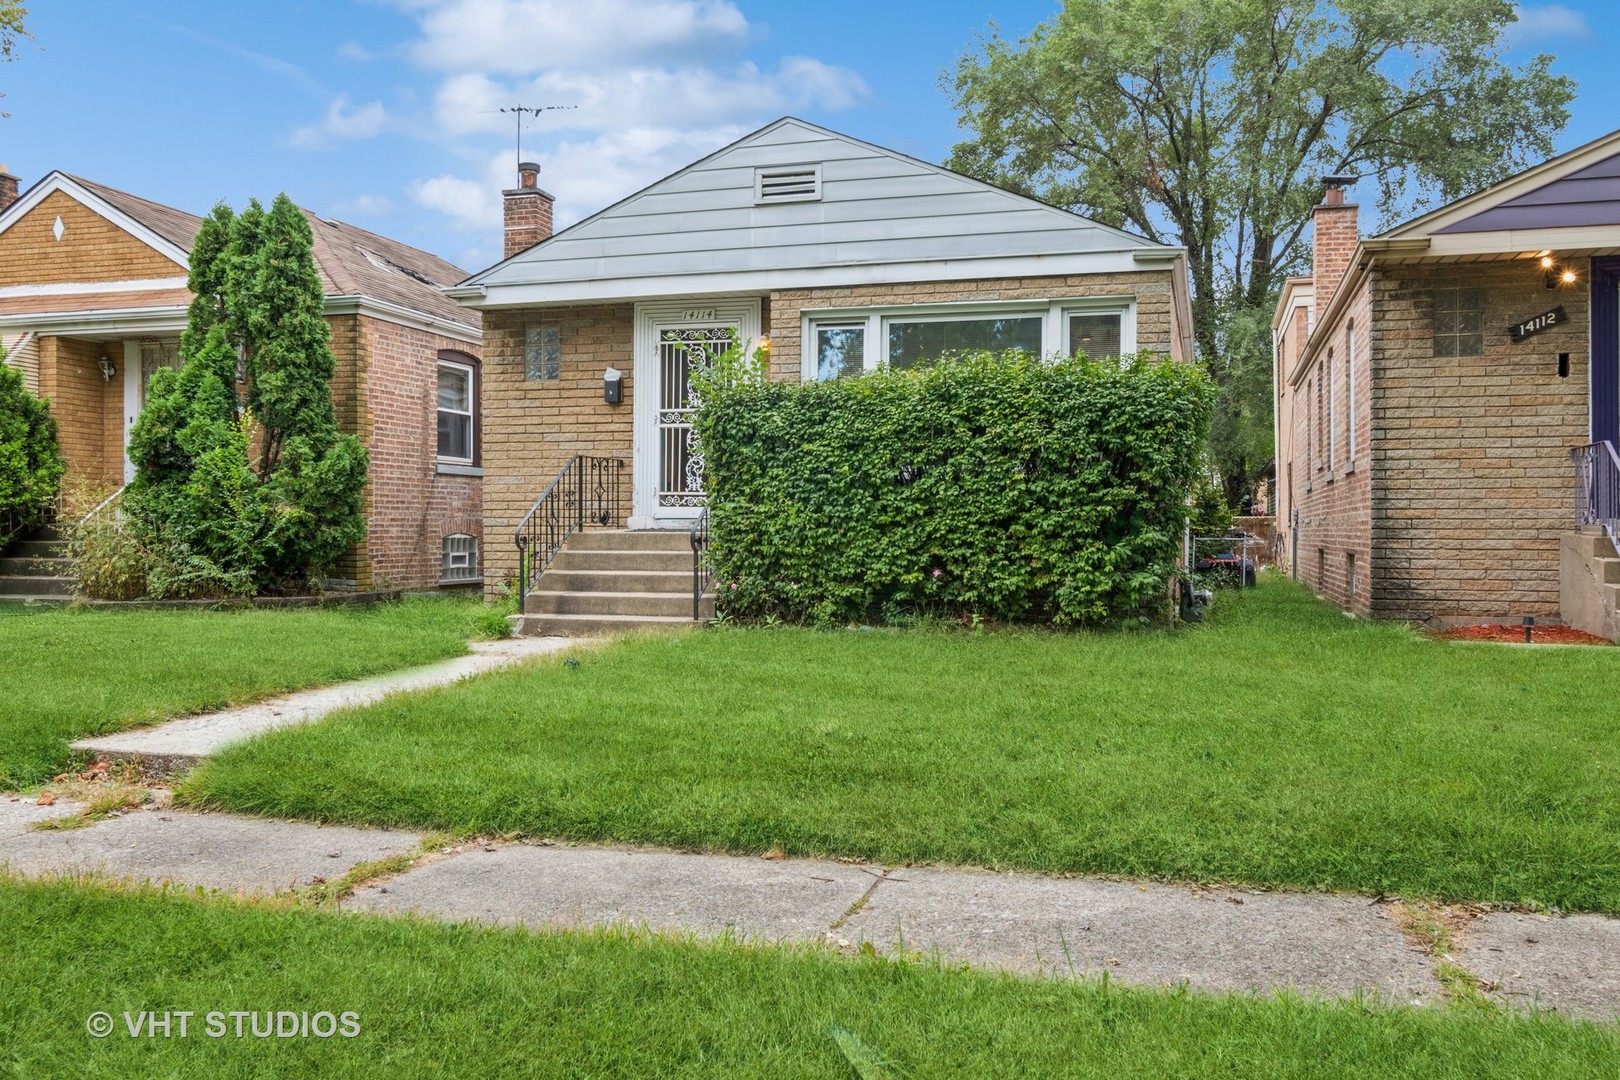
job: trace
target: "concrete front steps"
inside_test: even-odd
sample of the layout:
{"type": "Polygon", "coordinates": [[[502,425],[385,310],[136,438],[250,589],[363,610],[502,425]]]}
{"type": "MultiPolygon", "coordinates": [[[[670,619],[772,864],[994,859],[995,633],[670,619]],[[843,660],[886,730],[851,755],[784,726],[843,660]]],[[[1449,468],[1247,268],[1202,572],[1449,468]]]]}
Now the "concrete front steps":
{"type": "MultiPolygon", "coordinates": [[[[518,619],[518,632],[525,636],[590,636],[645,629],[672,629],[694,625],[692,606],[692,549],[687,531],[643,531],[590,529],[575,533],[528,593],[523,613],[518,619]]],[[[701,600],[699,615],[706,620],[715,614],[712,593],[701,600]]]]}
{"type": "Polygon", "coordinates": [[[1564,624],[1591,634],[1620,641],[1620,554],[1611,540],[1599,530],[1590,528],[1563,534],[1561,540],[1560,563],[1560,616],[1564,624]]]}
{"type": "Polygon", "coordinates": [[[47,525],[28,532],[26,539],[15,541],[0,553],[0,602],[46,602],[61,603],[73,598],[76,582],[72,576],[66,541],[58,528],[47,525]]]}

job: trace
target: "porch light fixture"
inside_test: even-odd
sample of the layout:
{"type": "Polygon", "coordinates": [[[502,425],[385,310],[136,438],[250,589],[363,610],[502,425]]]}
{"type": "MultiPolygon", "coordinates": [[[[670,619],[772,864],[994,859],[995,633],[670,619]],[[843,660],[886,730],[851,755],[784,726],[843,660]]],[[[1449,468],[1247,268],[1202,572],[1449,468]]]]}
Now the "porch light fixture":
{"type": "Polygon", "coordinates": [[[1551,254],[1545,254],[1540,257],[1540,265],[1544,273],[1544,279],[1545,287],[1550,290],[1558,287],[1572,285],[1577,281],[1578,276],[1573,269],[1566,267],[1561,268],[1551,254]]]}
{"type": "Polygon", "coordinates": [[[104,352],[99,359],[99,368],[105,381],[110,382],[114,377],[116,373],[115,364],[104,352]]]}
{"type": "Polygon", "coordinates": [[[609,367],[604,371],[603,380],[603,398],[605,403],[612,405],[620,404],[622,400],[622,372],[615,368],[609,367]]]}

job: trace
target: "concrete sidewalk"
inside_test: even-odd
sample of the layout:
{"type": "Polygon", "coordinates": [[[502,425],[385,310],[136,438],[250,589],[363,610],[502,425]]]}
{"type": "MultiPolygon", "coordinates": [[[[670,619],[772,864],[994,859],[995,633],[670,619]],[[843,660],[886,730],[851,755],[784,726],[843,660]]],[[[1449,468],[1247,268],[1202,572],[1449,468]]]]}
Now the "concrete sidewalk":
{"type": "MultiPolygon", "coordinates": [[[[541,842],[475,843],[423,855],[401,875],[368,881],[341,905],[357,911],[548,928],[578,928],[627,924],[708,937],[726,934],[773,942],[813,943],[848,952],[870,943],[883,952],[934,953],[954,962],[1036,976],[1085,977],[1102,973],[1127,983],[1342,996],[1361,991],[1392,1002],[1424,1004],[1444,997],[1433,957],[1402,934],[1400,906],[1353,896],[1299,894],[947,869],[886,867],[807,859],[780,860],[541,842]]],[[[28,876],[97,872],[157,884],[165,881],[233,892],[268,893],[340,877],[364,862],[421,850],[419,834],[313,825],[161,808],[134,811],[80,829],[39,831],[33,824],[79,810],[65,801],[50,807],[0,796],[0,862],[28,876]]],[[[1612,1021],[1620,1010],[1620,920],[1488,912],[1465,920],[1450,958],[1470,970],[1495,1000],[1612,1021]]]]}
{"type": "Polygon", "coordinates": [[[293,693],[246,706],[171,721],[158,725],[72,742],[73,749],[92,753],[97,759],[112,762],[138,761],[149,775],[169,775],[191,767],[228,745],[267,731],[316,721],[340,709],[374,704],[394,694],[445,686],[476,675],[503,668],[530,658],[559,652],[579,642],[559,637],[532,637],[473,642],[470,654],[421,667],[327,687],[293,693]]]}

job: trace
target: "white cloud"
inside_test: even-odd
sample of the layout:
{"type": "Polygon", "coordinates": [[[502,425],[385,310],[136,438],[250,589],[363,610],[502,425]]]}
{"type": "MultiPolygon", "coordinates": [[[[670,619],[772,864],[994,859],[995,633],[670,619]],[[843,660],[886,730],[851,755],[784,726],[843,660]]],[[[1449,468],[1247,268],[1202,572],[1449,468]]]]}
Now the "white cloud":
{"type": "Polygon", "coordinates": [[[367,139],[376,137],[383,129],[389,118],[383,103],[375,101],[351,108],[347,95],[339,95],[330,102],[323,118],[318,123],[295,130],[289,138],[289,144],[297,149],[306,150],[322,149],[341,139],[367,139]]]}
{"type": "Polygon", "coordinates": [[[360,62],[368,62],[376,58],[376,54],[372,52],[353,40],[349,40],[340,44],[335,51],[338,56],[360,62]]]}
{"type": "Polygon", "coordinates": [[[508,0],[397,0],[398,6],[419,15],[423,38],[412,48],[412,57],[423,67],[448,71],[485,71],[516,75],[530,74],[557,63],[576,68],[616,67],[628,63],[664,60],[690,50],[713,50],[739,46],[746,41],[750,26],[740,10],[728,0],[508,0]]]}
{"type": "Polygon", "coordinates": [[[1530,6],[1519,4],[1515,6],[1516,25],[1511,28],[1512,38],[1521,43],[1554,40],[1586,39],[1592,36],[1592,31],[1584,13],[1568,8],[1561,4],[1553,4],[1530,6]]]}
{"type": "Polygon", "coordinates": [[[514,133],[515,118],[498,110],[516,103],[543,102],[575,106],[526,119],[525,131],[609,131],[627,126],[706,129],[720,123],[741,122],[753,127],[784,112],[818,108],[834,110],[852,107],[870,94],[859,74],[805,57],[789,57],[773,72],[763,72],[751,62],[739,61],[725,68],[632,68],[612,73],[557,70],[518,83],[500,83],[479,72],[447,77],[436,94],[435,111],[442,130],[453,135],[514,133]]]}
{"type": "Polygon", "coordinates": [[[561,229],[785,113],[829,112],[858,107],[872,95],[859,73],[810,56],[786,56],[763,65],[745,55],[749,44],[762,35],[729,0],[388,0],[417,20],[421,35],[404,52],[418,66],[438,73],[430,104],[436,134],[469,164],[413,182],[407,190],[412,202],[447,216],[452,227],[476,235],[474,251],[499,258],[502,190],[515,184],[516,116],[499,110],[516,105],[566,107],[524,118],[522,156],[543,164],[542,186],[556,195],[555,222],[561,229]]]}
{"type": "Polygon", "coordinates": [[[500,189],[483,180],[466,179],[446,174],[437,177],[413,181],[408,187],[408,193],[418,204],[445,214],[461,227],[474,231],[497,230],[501,223],[500,189]]]}

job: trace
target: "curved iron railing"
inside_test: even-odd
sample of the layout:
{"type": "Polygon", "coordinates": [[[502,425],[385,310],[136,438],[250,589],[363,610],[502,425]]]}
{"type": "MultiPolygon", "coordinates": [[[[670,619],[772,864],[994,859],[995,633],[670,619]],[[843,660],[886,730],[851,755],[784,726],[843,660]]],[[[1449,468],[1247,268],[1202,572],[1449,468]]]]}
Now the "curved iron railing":
{"type": "Polygon", "coordinates": [[[516,528],[514,538],[519,554],[517,581],[520,612],[534,582],[556,557],[569,537],[589,524],[606,526],[619,516],[626,463],[622,458],[581,455],[570,459],[516,528]]]}
{"type": "Polygon", "coordinates": [[[1620,553],[1620,455],[1611,442],[1601,441],[1573,448],[1570,452],[1576,475],[1576,527],[1596,525],[1603,532],[1620,553]]]}
{"type": "Polygon", "coordinates": [[[690,535],[693,559],[693,621],[701,621],[701,599],[712,583],[713,571],[708,559],[709,537],[709,510],[706,505],[690,529],[690,535]]]}

